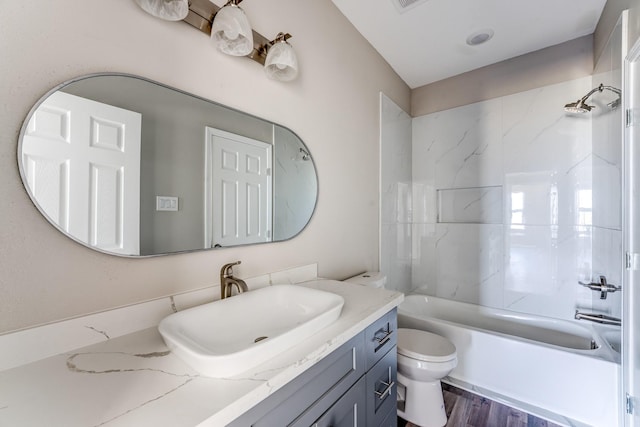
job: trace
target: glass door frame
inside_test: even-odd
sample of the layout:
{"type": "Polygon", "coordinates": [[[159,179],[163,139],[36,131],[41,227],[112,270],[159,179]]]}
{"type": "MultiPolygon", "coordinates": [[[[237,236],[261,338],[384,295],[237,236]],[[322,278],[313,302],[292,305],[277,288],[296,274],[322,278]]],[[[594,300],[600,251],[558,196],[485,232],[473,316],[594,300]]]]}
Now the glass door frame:
{"type": "Polygon", "coordinates": [[[623,94],[624,116],[623,193],[623,249],[624,257],[623,288],[622,361],[622,395],[621,410],[625,427],[640,427],[640,41],[639,39],[629,51],[625,60],[623,94]]]}

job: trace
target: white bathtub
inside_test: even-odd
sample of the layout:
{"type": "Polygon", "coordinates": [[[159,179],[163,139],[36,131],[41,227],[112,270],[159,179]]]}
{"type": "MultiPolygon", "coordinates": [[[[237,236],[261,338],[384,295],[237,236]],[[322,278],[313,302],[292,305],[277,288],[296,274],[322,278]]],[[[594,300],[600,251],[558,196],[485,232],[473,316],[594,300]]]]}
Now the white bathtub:
{"type": "MultiPolygon", "coordinates": [[[[619,402],[620,355],[604,340],[598,327],[586,322],[566,321],[489,308],[422,295],[409,295],[398,308],[399,327],[419,329],[436,333],[447,338],[456,345],[459,366],[443,381],[548,419],[562,425],[611,427],[620,425],[619,402]]],[[[605,329],[609,334],[616,329],[605,329]]]]}

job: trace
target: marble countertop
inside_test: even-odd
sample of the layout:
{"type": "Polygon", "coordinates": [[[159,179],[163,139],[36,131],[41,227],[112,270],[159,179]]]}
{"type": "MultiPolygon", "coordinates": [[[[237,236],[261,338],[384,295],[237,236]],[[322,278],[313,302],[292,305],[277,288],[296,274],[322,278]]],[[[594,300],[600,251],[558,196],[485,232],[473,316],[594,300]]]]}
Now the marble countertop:
{"type": "Polygon", "coordinates": [[[314,280],[299,285],[333,292],[344,297],[345,302],[340,319],[313,336],[256,368],[231,378],[211,378],[200,375],[168,351],[156,328],[150,328],[8,370],[0,372],[0,425],[13,426],[168,426],[221,426],[225,425],[267,397],[367,327],[372,322],[399,304],[404,297],[401,293],[380,289],[372,289],[344,282],[329,280],[314,280]]]}

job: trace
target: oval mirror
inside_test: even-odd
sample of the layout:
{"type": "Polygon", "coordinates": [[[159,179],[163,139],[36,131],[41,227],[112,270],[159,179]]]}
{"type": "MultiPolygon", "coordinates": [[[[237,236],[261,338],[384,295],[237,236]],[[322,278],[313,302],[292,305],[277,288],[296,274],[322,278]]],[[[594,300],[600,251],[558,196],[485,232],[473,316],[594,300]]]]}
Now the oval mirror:
{"type": "Polygon", "coordinates": [[[302,232],[314,212],[318,192],[316,171],[310,151],[299,137],[287,128],[242,112],[140,77],[121,74],[99,74],[77,78],[50,91],[32,108],[23,125],[18,146],[18,162],[23,183],[33,202],[48,221],[69,237],[95,250],[121,256],[145,256],[287,240],[302,232]]]}

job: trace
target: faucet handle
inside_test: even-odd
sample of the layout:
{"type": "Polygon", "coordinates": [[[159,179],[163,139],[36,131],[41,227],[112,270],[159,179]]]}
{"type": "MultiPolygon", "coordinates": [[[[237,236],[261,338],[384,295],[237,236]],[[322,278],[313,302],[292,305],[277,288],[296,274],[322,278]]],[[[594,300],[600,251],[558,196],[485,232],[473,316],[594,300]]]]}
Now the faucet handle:
{"type": "Polygon", "coordinates": [[[220,273],[222,277],[229,277],[233,275],[233,270],[232,268],[233,266],[241,264],[241,261],[236,261],[236,262],[225,264],[221,269],[221,273],[220,273]]]}
{"type": "Polygon", "coordinates": [[[599,276],[600,282],[585,283],[581,281],[578,281],[578,284],[588,288],[594,291],[600,292],[600,299],[607,299],[607,294],[612,292],[621,291],[621,286],[613,285],[607,282],[606,276],[599,276]]]}

